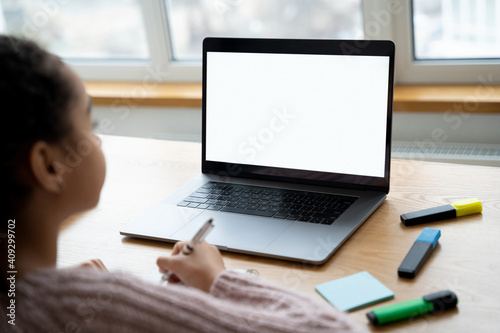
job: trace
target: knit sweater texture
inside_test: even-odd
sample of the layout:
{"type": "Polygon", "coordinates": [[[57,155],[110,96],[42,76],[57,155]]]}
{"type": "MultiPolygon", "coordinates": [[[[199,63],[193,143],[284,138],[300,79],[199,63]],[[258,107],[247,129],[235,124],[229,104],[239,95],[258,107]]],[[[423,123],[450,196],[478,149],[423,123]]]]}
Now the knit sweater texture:
{"type": "Polygon", "coordinates": [[[15,301],[15,325],[8,324],[7,295],[2,295],[0,332],[69,332],[73,333],[94,332],[177,332],[212,332],[216,333],[229,332],[360,332],[366,329],[354,325],[345,314],[324,303],[271,284],[259,278],[231,271],[225,271],[217,276],[209,293],[178,284],[163,286],[150,283],[123,272],[109,273],[86,268],[69,269],[47,269],[30,274],[16,284],[15,301]]]}

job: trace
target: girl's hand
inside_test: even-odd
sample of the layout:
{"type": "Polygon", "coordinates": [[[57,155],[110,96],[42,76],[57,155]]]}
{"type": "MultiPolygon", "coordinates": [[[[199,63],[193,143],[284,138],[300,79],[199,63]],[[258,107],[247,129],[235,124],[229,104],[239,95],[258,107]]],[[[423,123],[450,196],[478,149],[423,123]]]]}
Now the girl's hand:
{"type": "Polygon", "coordinates": [[[83,264],[78,265],[78,267],[84,267],[95,268],[93,269],[104,271],[108,271],[107,269],[100,259],[91,259],[90,261],[82,263],[83,264]]]}
{"type": "Polygon", "coordinates": [[[199,243],[189,255],[180,254],[183,247],[189,242],[183,241],[175,244],[171,257],[160,257],[156,260],[162,274],[170,270],[173,274],[169,280],[169,283],[176,283],[181,282],[186,285],[208,292],[216,276],[226,269],[225,268],[220,252],[216,247],[205,242],[199,243]]]}

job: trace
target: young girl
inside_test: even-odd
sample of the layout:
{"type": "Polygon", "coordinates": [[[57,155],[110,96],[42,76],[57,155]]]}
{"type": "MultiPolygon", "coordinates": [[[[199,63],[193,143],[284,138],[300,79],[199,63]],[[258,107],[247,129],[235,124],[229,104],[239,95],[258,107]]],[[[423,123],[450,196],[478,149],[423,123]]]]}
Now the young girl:
{"type": "Polygon", "coordinates": [[[186,242],[176,243],[171,257],[161,257],[156,260],[161,272],[170,271],[174,274],[167,286],[152,285],[124,272],[109,273],[98,259],[73,269],[56,269],[58,229],[63,221],[71,215],[93,207],[97,204],[105,176],[105,161],[97,137],[87,149],[85,156],[69,170],[65,161],[68,149],[77,150],[79,143],[86,142],[91,134],[91,100],[76,74],[58,58],[28,41],[0,35],[0,98],[2,114],[2,191],[7,197],[7,205],[2,212],[1,231],[2,249],[0,261],[2,281],[0,332],[253,332],[350,332],[358,330],[345,315],[324,302],[317,302],[298,294],[267,283],[257,278],[225,270],[221,256],[217,248],[204,242],[189,256],[177,255],[186,242]],[[15,261],[8,261],[8,239],[15,240],[15,261]],[[17,273],[13,275],[8,272],[13,270],[12,263],[17,273]]]}

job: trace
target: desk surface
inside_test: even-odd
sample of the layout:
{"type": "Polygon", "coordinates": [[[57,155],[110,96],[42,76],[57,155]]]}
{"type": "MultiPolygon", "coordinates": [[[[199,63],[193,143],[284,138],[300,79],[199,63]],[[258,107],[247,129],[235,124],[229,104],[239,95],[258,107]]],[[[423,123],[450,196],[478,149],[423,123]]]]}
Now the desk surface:
{"type": "MultiPolygon", "coordinates": [[[[314,289],[317,284],[366,270],[396,293],[394,299],[352,312],[348,316],[375,331],[423,331],[446,332],[473,331],[490,332],[498,330],[500,307],[500,289],[497,282],[500,274],[500,168],[413,161],[392,160],[391,190],[386,201],[358,230],[326,264],[315,266],[232,253],[222,253],[227,268],[256,268],[262,277],[275,283],[321,299],[314,289]],[[401,213],[442,205],[470,197],[479,197],[483,204],[483,213],[448,221],[430,223],[425,226],[441,229],[442,234],[437,247],[417,277],[412,280],[397,278],[397,268],[424,226],[405,227],[398,221],[401,213]],[[416,298],[443,289],[450,289],[459,296],[458,308],[439,315],[431,315],[379,328],[369,326],[365,313],[374,308],[416,298]]],[[[169,255],[172,248],[170,244],[123,237],[119,234],[120,228],[141,212],[157,202],[200,172],[201,144],[109,136],[103,136],[103,147],[107,160],[107,176],[98,207],[65,221],[60,231],[58,266],[64,267],[99,257],[110,270],[124,270],[143,277],[154,270],[156,258],[160,255],[169,255]]]]}

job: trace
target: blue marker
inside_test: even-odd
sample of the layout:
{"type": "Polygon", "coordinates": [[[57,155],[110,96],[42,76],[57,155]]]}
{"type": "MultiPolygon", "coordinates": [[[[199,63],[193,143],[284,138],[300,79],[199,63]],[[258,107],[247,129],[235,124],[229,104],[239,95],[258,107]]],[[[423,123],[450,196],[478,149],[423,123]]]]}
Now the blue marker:
{"type": "Polygon", "coordinates": [[[426,227],[419,236],[406,256],[398,269],[398,275],[401,277],[410,278],[414,278],[432,252],[436,246],[441,233],[439,229],[428,228],[426,227]]]}

